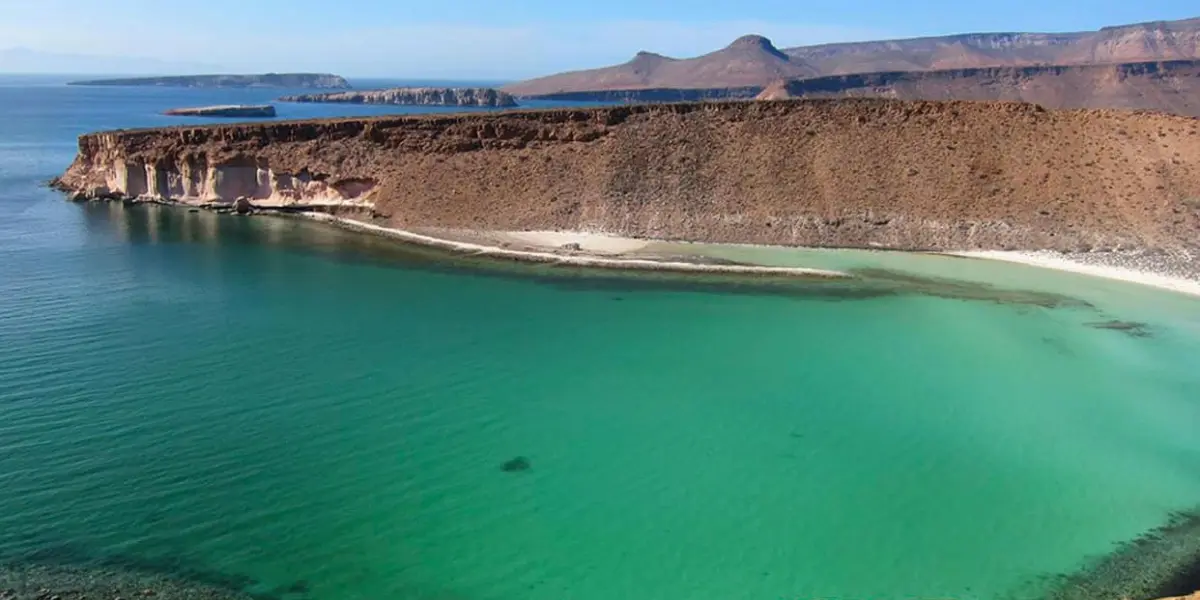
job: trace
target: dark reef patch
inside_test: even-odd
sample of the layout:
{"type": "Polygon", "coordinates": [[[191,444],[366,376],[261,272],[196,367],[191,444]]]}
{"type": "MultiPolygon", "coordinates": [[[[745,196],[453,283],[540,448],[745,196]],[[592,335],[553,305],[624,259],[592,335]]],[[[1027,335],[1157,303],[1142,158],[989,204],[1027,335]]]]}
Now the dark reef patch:
{"type": "Polygon", "coordinates": [[[1200,507],[1187,512],[1174,514],[1166,524],[1136,539],[1118,546],[1114,552],[1093,561],[1077,573],[1055,577],[1050,581],[1049,592],[1044,596],[1045,600],[1148,600],[1190,594],[1200,589],[1200,507]]]}
{"type": "Polygon", "coordinates": [[[1145,323],[1114,320],[1108,321],[1087,323],[1087,326],[1098,329],[1102,329],[1122,332],[1133,337],[1137,337],[1142,338],[1151,336],[1151,333],[1145,323]]]}
{"type": "Polygon", "coordinates": [[[195,600],[296,600],[308,597],[308,582],[300,580],[273,586],[243,574],[215,570],[182,556],[170,555],[147,556],[130,553],[94,552],[79,544],[39,544],[36,549],[0,557],[0,592],[8,593],[4,600],[47,600],[57,595],[60,600],[130,598],[152,596],[157,599],[185,598],[195,600]]]}
{"type": "Polygon", "coordinates": [[[532,465],[528,458],[523,456],[519,456],[504,462],[501,466],[501,470],[505,472],[520,472],[530,470],[532,465]]]}

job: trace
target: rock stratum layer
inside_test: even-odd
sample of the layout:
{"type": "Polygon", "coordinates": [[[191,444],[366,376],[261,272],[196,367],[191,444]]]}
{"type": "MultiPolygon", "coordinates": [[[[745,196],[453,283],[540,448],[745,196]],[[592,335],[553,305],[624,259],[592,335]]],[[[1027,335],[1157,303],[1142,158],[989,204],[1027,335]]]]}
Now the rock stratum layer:
{"type": "Polygon", "coordinates": [[[913,100],[994,100],[1031,102],[1050,108],[1115,108],[1155,110],[1190,116],[1200,116],[1200,61],[1183,60],[1178,61],[1100,65],[1064,66],[1000,67],[919,72],[899,72],[846,75],[776,82],[759,93],[758,99],[877,97],[913,100]]]}
{"type": "Polygon", "coordinates": [[[918,71],[1053,65],[1083,65],[1200,59],[1200,18],[1109,27],[1096,31],[1065,33],[977,33],[936,37],[833,44],[778,49],[761,36],[745,36],[724,49],[697,57],[680,59],[642,51],[627,63],[608,67],[557,74],[504,86],[504,90],[523,97],[575,92],[666,88],[709,88],[766,86],[775,80],[875,72],[918,71]]]}
{"type": "Polygon", "coordinates": [[[276,117],[276,111],[273,105],[219,105],[213,106],[171,109],[163,112],[164,115],[171,116],[227,117],[276,117]]]}
{"type": "Polygon", "coordinates": [[[331,74],[312,73],[252,74],[227,74],[128,78],[93,80],[71,82],[67,85],[94,86],[146,86],[208,88],[238,88],[255,87],[288,88],[346,89],[351,87],[344,78],[331,74]]]}
{"type": "Polygon", "coordinates": [[[384,104],[397,105],[473,106],[484,107],[517,107],[515,99],[509,94],[489,88],[423,88],[395,88],[383,90],[344,92],[337,93],[294,95],[280,98],[282,102],[323,103],[384,104]]]}
{"type": "Polygon", "coordinates": [[[143,197],[193,203],[247,198],[261,206],[321,206],[333,213],[345,209],[382,225],[487,230],[568,229],[657,238],[821,246],[885,247],[903,249],[1194,249],[1200,235],[1200,120],[1160,114],[1096,110],[1050,111],[1028,104],[849,99],[619,106],[593,109],[259,123],[104,132],[80,137],[78,158],[55,184],[81,199],[143,197]]]}

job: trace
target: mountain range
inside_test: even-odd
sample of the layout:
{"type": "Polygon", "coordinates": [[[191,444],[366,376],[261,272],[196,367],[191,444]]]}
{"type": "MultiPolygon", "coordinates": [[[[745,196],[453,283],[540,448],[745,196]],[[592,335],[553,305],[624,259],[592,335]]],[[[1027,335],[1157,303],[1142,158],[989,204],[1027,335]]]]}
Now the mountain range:
{"type": "Polygon", "coordinates": [[[641,51],[627,63],[603,68],[569,72],[511,84],[502,89],[517,96],[531,96],[621,90],[739,88],[758,86],[762,88],[780,81],[853,74],[967,70],[997,67],[1039,67],[1154,62],[1200,59],[1200,18],[1175,21],[1160,21],[1104,28],[1097,31],[1065,33],[982,33],[897,40],[831,44],[778,49],[764,36],[744,35],[725,48],[698,57],[681,59],[641,51]]]}

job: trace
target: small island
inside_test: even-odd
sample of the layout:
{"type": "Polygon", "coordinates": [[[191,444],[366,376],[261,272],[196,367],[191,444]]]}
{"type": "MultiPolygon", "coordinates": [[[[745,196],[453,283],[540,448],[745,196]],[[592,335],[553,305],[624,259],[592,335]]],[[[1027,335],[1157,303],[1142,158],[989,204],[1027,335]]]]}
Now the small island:
{"type": "Polygon", "coordinates": [[[315,94],[293,95],[280,98],[281,102],[320,103],[384,104],[393,105],[467,106],[482,107],[514,107],[518,104],[510,94],[490,88],[451,88],[411,87],[361,91],[315,94]]]}
{"type": "Polygon", "coordinates": [[[283,88],[326,89],[349,89],[350,85],[343,77],[331,74],[313,73],[269,73],[265,74],[228,74],[146,77],[92,80],[71,82],[67,85],[88,86],[146,86],[200,88],[283,88]]]}
{"type": "Polygon", "coordinates": [[[171,116],[223,117],[276,117],[276,112],[274,105],[223,105],[199,107],[171,109],[163,112],[164,115],[171,116]]]}

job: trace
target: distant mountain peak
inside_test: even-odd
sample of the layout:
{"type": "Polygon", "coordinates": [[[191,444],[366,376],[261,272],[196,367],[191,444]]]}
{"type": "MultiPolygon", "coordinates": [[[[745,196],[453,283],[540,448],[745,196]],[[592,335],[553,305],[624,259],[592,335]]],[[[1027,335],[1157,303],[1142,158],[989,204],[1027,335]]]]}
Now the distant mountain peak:
{"type": "Polygon", "coordinates": [[[767,38],[761,35],[753,34],[749,34],[740,37],[733,41],[725,50],[746,51],[761,51],[774,56],[787,60],[788,56],[781,51],[767,38]]]}
{"type": "Polygon", "coordinates": [[[637,52],[630,63],[640,63],[654,61],[672,61],[677,60],[670,57],[660,54],[643,50],[637,52]]]}

